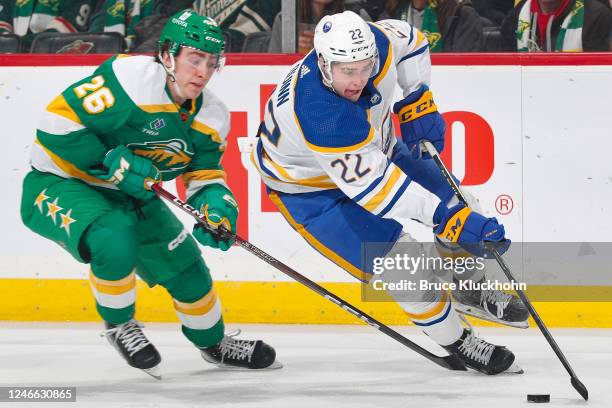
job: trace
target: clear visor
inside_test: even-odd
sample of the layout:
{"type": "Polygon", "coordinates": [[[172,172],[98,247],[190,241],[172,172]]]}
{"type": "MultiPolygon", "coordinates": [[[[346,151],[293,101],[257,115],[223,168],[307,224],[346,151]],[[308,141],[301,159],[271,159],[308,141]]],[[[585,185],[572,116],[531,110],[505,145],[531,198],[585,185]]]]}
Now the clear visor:
{"type": "Polygon", "coordinates": [[[375,76],[378,71],[378,59],[376,55],[365,60],[350,62],[331,62],[331,74],[333,82],[340,82],[344,83],[354,81],[366,81],[375,76]]]}
{"type": "Polygon", "coordinates": [[[190,47],[183,46],[182,48],[189,48],[200,52],[196,54],[194,53],[188,56],[186,60],[190,65],[197,69],[198,68],[205,67],[208,69],[212,69],[221,70],[225,64],[225,58],[224,54],[215,54],[209,53],[190,47]]]}

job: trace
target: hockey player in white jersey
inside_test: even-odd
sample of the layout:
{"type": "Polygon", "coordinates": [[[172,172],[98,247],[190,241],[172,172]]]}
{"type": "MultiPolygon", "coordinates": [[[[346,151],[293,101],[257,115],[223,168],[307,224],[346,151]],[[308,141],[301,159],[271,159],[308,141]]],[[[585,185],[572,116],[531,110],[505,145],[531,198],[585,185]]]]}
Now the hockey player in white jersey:
{"type": "MultiPolygon", "coordinates": [[[[373,272],[370,264],[362,259],[362,246],[368,243],[381,243],[378,255],[390,257],[405,251],[406,243],[416,242],[409,234],[411,223],[416,220],[433,228],[440,244],[449,241],[448,250],[456,250],[455,244],[478,244],[469,250],[475,255],[484,256],[481,245],[484,240],[499,243],[499,251],[503,253],[509,246],[503,227],[493,218],[487,218],[460,205],[430,157],[421,152],[420,143],[429,140],[439,151],[443,150],[445,126],[428,87],[430,82],[430,61],[427,41],[423,34],[406,23],[394,20],[367,23],[354,13],[348,12],[323,17],[316,28],[313,50],[293,66],[277,87],[266,106],[265,114],[251,158],[268,188],[269,196],[289,223],[319,252],[362,281],[369,282],[373,272]],[[402,141],[395,138],[391,119],[391,109],[399,115],[402,141]],[[395,90],[399,84],[403,98],[392,106],[395,90]]],[[[435,341],[474,369],[489,374],[517,370],[513,353],[504,347],[491,344],[475,335],[471,327],[464,328],[446,292],[432,289],[392,295],[413,322],[435,341]]],[[[472,310],[477,310],[488,318],[490,308],[500,321],[510,324],[526,320],[526,310],[515,297],[501,293],[491,296],[479,292],[462,298],[472,310]]],[[[422,268],[416,276],[434,283],[433,271],[422,268]]]]}

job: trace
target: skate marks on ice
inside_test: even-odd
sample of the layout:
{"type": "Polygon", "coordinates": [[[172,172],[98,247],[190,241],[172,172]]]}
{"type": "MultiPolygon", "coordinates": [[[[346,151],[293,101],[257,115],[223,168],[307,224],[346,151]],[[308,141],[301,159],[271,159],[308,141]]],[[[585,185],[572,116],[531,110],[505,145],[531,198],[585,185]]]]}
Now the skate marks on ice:
{"type": "MultiPolygon", "coordinates": [[[[493,343],[507,345],[514,353],[526,373],[522,375],[487,376],[473,372],[453,372],[442,369],[365,326],[239,326],[248,334],[265,340],[275,347],[284,366],[281,370],[257,371],[239,371],[221,370],[203,361],[198,351],[183,338],[176,325],[147,324],[147,335],[162,354],[162,381],[158,381],[127,365],[107,343],[98,337],[99,325],[10,324],[0,323],[0,381],[1,385],[77,386],[77,403],[70,403],[69,407],[137,407],[144,406],[167,407],[207,406],[258,407],[417,407],[492,407],[499,408],[525,406],[527,393],[551,394],[551,406],[580,406],[584,405],[570,386],[565,372],[536,330],[519,330],[507,328],[478,328],[479,332],[493,343]]],[[[612,363],[612,354],[609,347],[612,330],[555,330],[554,335],[592,394],[588,407],[612,407],[612,396],[609,392],[609,367],[612,363]]],[[[419,344],[429,347],[429,341],[413,328],[397,328],[419,344]]],[[[431,351],[442,352],[433,346],[431,351]]]]}

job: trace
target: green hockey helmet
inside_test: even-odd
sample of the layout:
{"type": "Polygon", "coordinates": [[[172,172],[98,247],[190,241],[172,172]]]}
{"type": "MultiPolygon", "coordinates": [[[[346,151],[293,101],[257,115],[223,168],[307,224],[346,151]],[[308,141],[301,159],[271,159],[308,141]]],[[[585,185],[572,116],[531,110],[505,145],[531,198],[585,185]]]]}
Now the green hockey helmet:
{"type": "Polygon", "coordinates": [[[181,47],[187,47],[199,50],[208,53],[222,55],[224,48],[224,40],[221,29],[215,21],[211,17],[202,16],[191,10],[183,10],[170,17],[166,23],[163,29],[158,43],[160,56],[166,43],[168,43],[167,52],[173,56],[177,55],[181,47]]]}

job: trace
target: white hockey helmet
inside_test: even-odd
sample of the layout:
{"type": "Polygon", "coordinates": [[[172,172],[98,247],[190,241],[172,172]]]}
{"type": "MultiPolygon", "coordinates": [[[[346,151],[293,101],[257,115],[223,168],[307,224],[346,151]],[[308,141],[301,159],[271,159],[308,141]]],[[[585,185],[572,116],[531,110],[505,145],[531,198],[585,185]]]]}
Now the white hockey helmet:
{"type": "Polygon", "coordinates": [[[315,51],[320,59],[319,65],[325,85],[330,86],[333,81],[331,68],[332,62],[353,62],[373,58],[374,64],[371,76],[374,76],[378,71],[378,54],[374,35],[369,26],[360,16],[351,11],[345,11],[337,14],[325,16],[320,20],[315,29],[314,42],[315,51]]]}

